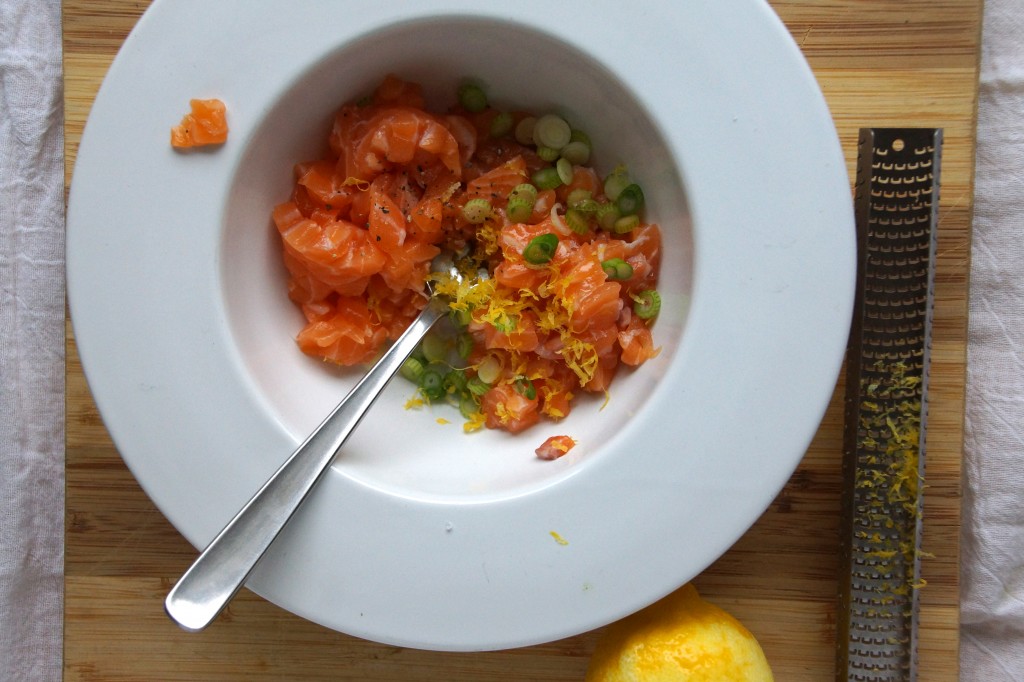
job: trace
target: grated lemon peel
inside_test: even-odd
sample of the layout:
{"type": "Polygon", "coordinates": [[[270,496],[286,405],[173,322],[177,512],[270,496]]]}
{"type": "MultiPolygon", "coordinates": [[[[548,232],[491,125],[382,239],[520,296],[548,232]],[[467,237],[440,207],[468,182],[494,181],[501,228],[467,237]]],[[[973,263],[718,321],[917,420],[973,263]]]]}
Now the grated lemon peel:
{"type": "MultiPolygon", "coordinates": [[[[912,518],[918,514],[918,494],[924,483],[919,470],[921,439],[921,400],[914,395],[923,378],[908,373],[910,369],[903,362],[887,363],[879,361],[874,366],[875,371],[886,377],[886,381],[868,384],[864,390],[870,399],[863,401],[860,425],[866,435],[860,442],[875,453],[866,458],[867,467],[858,468],[855,487],[871,490],[869,520],[890,531],[895,525],[885,505],[901,506],[912,518]]],[[[913,576],[916,559],[927,556],[913,541],[897,541],[890,533],[861,531],[854,534],[873,548],[866,555],[879,560],[879,570],[893,575],[893,582],[881,585],[882,592],[902,597],[926,585],[926,581],[913,576]]],[[[883,596],[879,606],[894,606],[893,596],[883,596]]]]}

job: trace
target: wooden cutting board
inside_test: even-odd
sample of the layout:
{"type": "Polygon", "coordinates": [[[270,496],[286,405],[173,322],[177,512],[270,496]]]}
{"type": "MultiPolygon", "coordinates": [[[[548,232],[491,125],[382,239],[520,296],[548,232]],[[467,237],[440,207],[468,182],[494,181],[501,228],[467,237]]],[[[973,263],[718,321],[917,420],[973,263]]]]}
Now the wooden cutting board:
{"type": "MultiPolygon", "coordinates": [[[[306,622],[244,590],[218,623],[200,635],[183,633],[164,616],[161,605],[166,592],[197,554],[150,503],[122,462],[102,424],[83,377],[70,326],[67,341],[67,473],[65,589],[65,678],[69,680],[551,680],[582,680],[598,631],[539,646],[502,652],[462,654],[417,651],[362,641],[306,622]]],[[[774,0],[772,4],[809,60],[831,107],[853,179],[858,129],[863,126],[919,126],[945,129],[928,439],[923,574],[928,583],[921,591],[920,680],[958,680],[958,547],[969,258],[976,99],[982,0],[774,0]]],[[[833,677],[841,483],[842,379],[827,414],[800,467],[767,512],[733,548],[695,581],[704,596],[736,614],[760,640],[779,680],[829,680],[833,677]]],[[[115,53],[148,3],[125,0],[64,0],[66,179],[71,181],[78,141],[95,94],[115,53]]]]}

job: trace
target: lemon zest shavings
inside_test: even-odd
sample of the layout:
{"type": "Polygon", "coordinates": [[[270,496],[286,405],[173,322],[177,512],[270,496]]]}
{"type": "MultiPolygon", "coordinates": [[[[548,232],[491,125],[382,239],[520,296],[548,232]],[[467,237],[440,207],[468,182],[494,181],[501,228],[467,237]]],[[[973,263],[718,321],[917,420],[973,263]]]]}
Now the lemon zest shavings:
{"type": "Polygon", "coordinates": [[[464,433],[471,433],[482,429],[485,424],[485,416],[481,411],[473,412],[463,425],[463,429],[464,433]]]}
{"type": "Polygon", "coordinates": [[[500,230],[501,226],[492,218],[487,218],[478,227],[475,234],[476,240],[476,256],[482,260],[498,252],[500,247],[499,244],[500,230]]]}
{"type": "Polygon", "coordinates": [[[356,186],[361,191],[366,191],[370,188],[371,182],[353,176],[349,176],[342,182],[342,186],[356,186]]]}

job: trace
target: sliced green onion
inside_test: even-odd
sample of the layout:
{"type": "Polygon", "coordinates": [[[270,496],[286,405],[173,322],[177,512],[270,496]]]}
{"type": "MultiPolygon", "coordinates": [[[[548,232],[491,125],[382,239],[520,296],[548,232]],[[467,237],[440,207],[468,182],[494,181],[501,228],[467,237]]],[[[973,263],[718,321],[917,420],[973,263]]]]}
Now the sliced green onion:
{"type": "Polygon", "coordinates": [[[515,128],[514,136],[517,142],[524,145],[534,145],[533,135],[537,119],[536,117],[528,116],[519,121],[515,128]]]}
{"type": "Polygon", "coordinates": [[[617,207],[614,203],[604,203],[599,205],[596,211],[596,219],[601,228],[607,231],[614,231],[615,222],[621,217],[617,207]]]}
{"type": "Polygon", "coordinates": [[[589,150],[592,149],[592,144],[590,138],[584,131],[577,129],[572,129],[570,135],[570,142],[579,142],[585,145],[589,150]]]}
{"type": "Polygon", "coordinates": [[[640,186],[634,183],[625,187],[620,193],[616,200],[617,207],[623,215],[634,215],[639,213],[644,204],[644,195],[640,186]]]}
{"type": "Polygon", "coordinates": [[[461,415],[466,419],[472,419],[480,410],[479,402],[473,394],[461,395],[459,402],[459,410],[461,415]]]}
{"type": "Polygon", "coordinates": [[[467,221],[473,224],[480,224],[484,222],[491,213],[492,209],[491,203],[485,198],[478,197],[469,200],[463,207],[462,212],[467,221]]]}
{"type": "Polygon", "coordinates": [[[571,137],[571,129],[568,123],[558,115],[552,114],[546,114],[538,119],[533,130],[533,141],[539,146],[551,147],[559,150],[569,142],[571,137]]]}
{"type": "Polygon", "coordinates": [[[534,202],[519,198],[514,198],[509,200],[507,207],[507,215],[510,221],[514,223],[524,223],[529,220],[533,212],[534,202]]]}
{"type": "Polygon", "coordinates": [[[527,183],[522,183],[513,188],[509,195],[508,205],[506,210],[509,218],[512,222],[521,223],[527,222],[531,216],[538,195],[537,188],[531,184],[527,183]]]}
{"type": "Polygon", "coordinates": [[[458,88],[457,95],[459,103],[463,108],[472,113],[478,113],[487,108],[488,100],[486,95],[482,88],[475,84],[467,83],[458,88]]]}
{"type": "Polygon", "coordinates": [[[424,365],[419,359],[409,356],[404,362],[400,369],[400,374],[406,379],[414,383],[418,384],[424,372],[424,365]]]}
{"type": "Polygon", "coordinates": [[[582,202],[592,198],[592,193],[588,190],[581,188],[575,188],[566,196],[566,202],[569,207],[575,207],[582,202]]]}
{"type": "Polygon", "coordinates": [[[585,143],[578,141],[571,141],[561,149],[561,156],[567,159],[575,165],[584,165],[589,161],[591,152],[590,147],[585,143]]]}
{"type": "Polygon", "coordinates": [[[524,249],[523,254],[524,259],[527,263],[535,265],[541,265],[550,261],[554,255],[559,242],[558,237],[552,233],[546,233],[533,238],[524,249]]]}
{"type": "Polygon", "coordinates": [[[449,318],[456,327],[463,328],[468,326],[472,319],[472,312],[468,309],[451,309],[449,312],[449,318]]]}
{"type": "Polygon", "coordinates": [[[656,290],[644,290],[633,296],[634,304],[633,309],[635,314],[642,319],[646,320],[654,317],[659,313],[661,304],[661,298],[656,290]]]}
{"type": "Polygon", "coordinates": [[[538,188],[542,190],[551,189],[555,189],[562,185],[562,180],[556,168],[550,166],[537,170],[532,174],[531,179],[532,183],[538,188]]]}
{"type": "Polygon", "coordinates": [[[467,383],[467,390],[472,394],[476,396],[481,396],[485,394],[490,390],[491,386],[482,380],[478,375],[469,379],[467,383]]]}
{"type": "Polygon", "coordinates": [[[514,381],[514,389],[529,400],[532,400],[536,398],[536,390],[531,380],[525,376],[519,374],[514,381]]]}
{"type": "Polygon", "coordinates": [[[463,331],[456,339],[455,348],[459,357],[464,360],[470,356],[474,347],[474,340],[471,334],[463,331]]]}
{"type": "Polygon", "coordinates": [[[421,393],[429,400],[437,400],[445,396],[444,378],[441,372],[431,366],[425,370],[420,378],[419,385],[421,393]]]}
{"type": "Polygon", "coordinates": [[[573,208],[566,211],[564,218],[565,223],[575,234],[585,234],[589,228],[589,220],[586,214],[578,209],[573,208]]]}
{"type": "Polygon", "coordinates": [[[463,370],[459,369],[452,369],[444,375],[444,386],[446,393],[451,394],[462,393],[467,388],[467,379],[463,370]]]}
{"type": "Polygon", "coordinates": [[[553,162],[559,158],[560,154],[559,150],[555,148],[543,146],[537,146],[537,154],[544,162],[553,162]]]}
{"type": "Polygon", "coordinates": [[[450,346],[448,340],[436,333],[430,333],[425,336],[421,343],[421,347],[425,358],[428,363],[438,363],[446,360],[450,346]]]}
{"type": "Polygon", "coordinates": [[[612,258],[601,262],[601,265],[608,278],[614,280],[627,280],[633,276],[633,267],[627,262],[620,258],[612,258]]]}
{"type": "Polygon", "coordinates": [[[620,218],[615,221],[612,231],[617,234],[624,234],[630,232],[638,227],[640,223],[638,215],[628,215],[620,218]]]}
{"type": "Polygon", "coordinates": [[[505,136],[512,131],[514,122],[512,115],[508,112],[500,112],[492,119],[489,130],[490,136],[496,138],[505,136]]]}
{"type": "Polygon", "coordinates": [[[558,159],[555,168],[561,182],[567,185],[572,182],[574,175],[573,164],[563,157],[558,159]]]}
{"type": "Polygon", "coordinates": [[[621,193],[627,186],[631,184],[629,178],[623,169],[618,169],[607,176],[604,182],[604,192],[606,196],[610,201],[615,202],[621,193]]]}
{"type": "Polygon", "coordinates": [[[495,382],[500,374],[502,368],[501,361],[493,355],[489,355],[477,366],[477,376],[481,381],[489,386],[495,382]]]}
{"type": "Polygon", "coordinates": [[[537,188],[529,183],[523,183],[514,187],[509,194],[509,199],[516,198],[521,198],[529,201],[531,204],[536,201],[538,194],[537,188]]]}
{"type": "Polygon", "coordinates": [[[579,202],[571,207],[583,213],[590,215],[596,214],[601,205],[595,199],[586,199],[579,202]]]}

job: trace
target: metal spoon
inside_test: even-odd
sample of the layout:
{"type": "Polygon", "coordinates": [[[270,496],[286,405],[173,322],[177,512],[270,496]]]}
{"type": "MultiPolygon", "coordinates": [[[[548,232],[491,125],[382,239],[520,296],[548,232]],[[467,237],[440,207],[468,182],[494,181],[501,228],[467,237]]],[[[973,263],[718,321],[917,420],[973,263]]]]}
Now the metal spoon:
{"type": "MultiPolygon", "coordinates": [[[[187,631],[200,631],[209,625],[226,606],[243,585],[257,563],[329,466],[343,444],[372,404],[427,332],[448,310],[447,302],[433,294],[429,303],[409,327],[327,417],[281,466],[203,551],[165,598],[165,609],[170,618],[187,631]]],[[[454,266],[448,266],[451,273],[458,276],[454,266]]]]}

